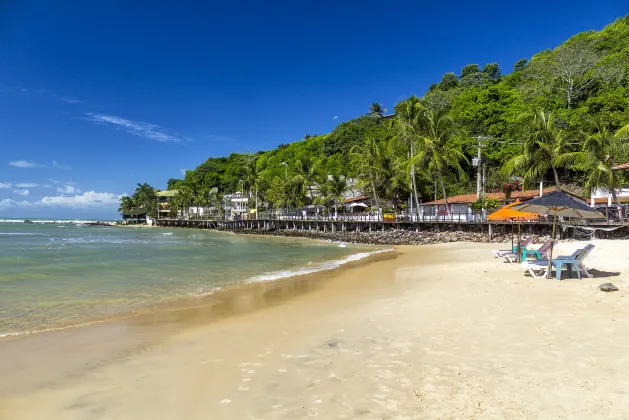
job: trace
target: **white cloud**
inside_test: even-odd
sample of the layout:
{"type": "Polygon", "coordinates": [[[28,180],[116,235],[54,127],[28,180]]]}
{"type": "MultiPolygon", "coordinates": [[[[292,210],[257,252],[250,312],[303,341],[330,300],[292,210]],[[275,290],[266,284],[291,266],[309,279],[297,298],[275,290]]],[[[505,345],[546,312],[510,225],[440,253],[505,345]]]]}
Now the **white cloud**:
{"type": "Polygon", "coordinates": [[[39,166],[41,166],[31,161],[21,160],[16,160],[18,161],[13,161],[9,162],[9,165],[19,168],[31,168],[39,166]]]}
{"type": "Polygon", "coordinates": [[[87,116],[86,120],[99,124],[107,125],[119,129],[123,129],[128,133],[133,135],[160,142],[181,142],[184,140],[173,134],[168,133],[165,129],[155,124],[131,120],[116,116],[105,114],[85,113],[87,116]]]}
{"type": "Polygon", "coordinates": [[[105,193],[101,193],[93,191],[89,191],[82,194],[71,196],[47,196],[42,198],[38,203],[38,205],[49,206],[54,206],[75,208],[96,207],[104,207],[118,204],[122,194],[105,193]]]}
{"type": "Polygon", "coordinates": [[[8,183],[0,183],[0,189],[5,189],[12,188],[12,184],[8,183]]]}
{"type": "Polygon", "coordinates": [[[35,188],[40,186],[39,184],[33,183],[19,183],[14,185],[16,186],[14,187],[23,188],[35,188]]]}
{"type": "Polygon", "coordinates": [[[335,115],[333,118],[333,120],[337,120],[339,117],[335,115]]]}
{"type": "Polygon", "coordinates": [[[30,193],[31,192],[27,189],[20,189],[22,190],[17,189],[13,191],[16,194],[22,196],[28,196],[30,193]]]}
{"type": "Polygon", "coordinates": [[[56,161],[52,161],[50,166],[38,164],[33,161],[21,160],[14,161],[9,161],[9,165],[19,168],[25,168],[44,167],[48,167],[63,170],[68,170],[72,168],[70,166],[61,164],[56,161]]]}
{"type": "Polygon", "coordinates": [[[53,184],[59,184],[60,182],[60,181],[52,179],[48,179],[48,181],[49,181],[53,184]]]}
{"type": "Polygon", "coordinates": [[[59,164],[58,162],[53,160],[52,163],[52,167],[56,169],[65,170],[70,170],[71,168],[70,166],[66,165],[59,164]]]}
{"type": "Polygon", "coordinates": [[[180,169],[180,171],[181,175],[185,177],[187,170],[185,169],[180,169]]]}
{"type": "Polygon", "coordinates": [[[38,201],[18,201],[11,199],[4,199],[0,200],[0,209],[14,208],[37,207],[82,208],[101,208],[117,206],[121,197],[127,194],[102,193],[90,191],[82,194],[67,196],[47,196],[38,201]]]}
{"type": "Polygon", "coordinates": [[[4,209],[16,207],[28,207],[33,205],[33,203],[26,201],[18,201],[11,199],[3,199],[1,200],[0,201],[0,209],[4,209]]]}
{"type": "Polygon", "coordinates": [[[56,192],[63,194],[79,194],[81,191],[73,186],[69,184],[67,184],[62,188],[57,188],[56,192]]]}

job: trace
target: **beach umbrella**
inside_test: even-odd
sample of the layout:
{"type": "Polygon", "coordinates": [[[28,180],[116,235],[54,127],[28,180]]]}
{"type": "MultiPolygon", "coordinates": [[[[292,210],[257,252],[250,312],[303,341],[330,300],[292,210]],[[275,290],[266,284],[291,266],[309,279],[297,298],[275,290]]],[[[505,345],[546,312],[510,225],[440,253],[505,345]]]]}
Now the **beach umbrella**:
{"type": "Polygon", "coordinates": [[[369,206],[364,203],[353,203],[348,206],[350,207],[361,207],[365,208],[369,206]]]}
{"type": "MultiPolygon", "coordinates": [[[[512,207],[513,210],[523,211],[553,216],[553,226],[551,239],[554,241],[556,229],[556,221],[558,216],[579,219],[604,219],[605,216],[591,208],[587,203],[561,191],[555,191],[540,197],[538,197],[512,207]]],[[[551,242],[550,253],[548,263],[548,277],[550,278],[552,264],[553,246],[554,242],[551,242]]]]}
{"type": "MultiPolygon", "coordinates": [[[[513,223],[516,221],[518,222],[518,242],[517,255],[518,262],[520,262],[521,254],[520,250],[521,234],[521,221],[529,221],[536,220],[539,216],[539,214],[514,210],[513,206],[521,204],[519,200],[518,201],[503,207],[487,217],[487,221],[501,221],[508,220],[513,223]]],[[[512,249],[513,247],[513,234],[512,236],[512,249]]]]}

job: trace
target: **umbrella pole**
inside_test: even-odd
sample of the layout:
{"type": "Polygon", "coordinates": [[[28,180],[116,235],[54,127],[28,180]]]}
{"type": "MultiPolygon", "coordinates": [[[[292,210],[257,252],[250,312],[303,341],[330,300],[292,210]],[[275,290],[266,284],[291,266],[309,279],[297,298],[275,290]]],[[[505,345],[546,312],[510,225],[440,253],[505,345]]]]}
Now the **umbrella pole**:
{"type": "Polygon", "coordinates": [[[554,210],[554,215],[552,232],[551,239],[551,244],[548,263],[548,271],[547,278],[550,279],[552,274],[551,270],[552,266],[552,261],[554,242],[556,226],[556,222],[558,209],[556,207],[554,210]]]}
{"type": "Polygon", "coordinates": [[[519,222],[518,225],[518,238],[517,259],[518,263],[521,263],[522,261],[521,257],[522,253],[521,247],[521,226],[519,222]]]}

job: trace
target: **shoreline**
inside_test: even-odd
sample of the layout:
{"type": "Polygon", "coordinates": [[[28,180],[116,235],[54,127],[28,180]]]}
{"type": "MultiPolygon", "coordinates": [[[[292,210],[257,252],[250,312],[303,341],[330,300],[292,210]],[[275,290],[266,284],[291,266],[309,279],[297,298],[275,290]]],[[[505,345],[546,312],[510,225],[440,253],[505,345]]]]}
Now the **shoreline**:
{"type": "MultiPolygon", "coordinates": [[[[629,339],[620,333],[629,326],[629,267],[629,243],[621,241],[594,241],[596,247],[586,263],[595,278],[556,280],[528,278],[517,266],[494,259],[490,252],[495,244],[454,243],[416,247],[397,247],[394,255],[385,254],[303,279],[258,285],[222,307],[239,313],[211,322],[211,307],[185,309],[162,317],[85,329],[86,335],[49,335],[66,348],[62,350],[44,339],[29,349],[13,350],[12,371],[3,376],[4,387],[13,393],[0,400],[0,417],[12,420],[106,418],[121,420],[142,418],[231,419],[356,418],[599,418],[622,419],[629,413],[629,401],[622,397],[629,391],[627,348],[629,339]],[[135,345],[108,358],[99,358],[102,348],[116,346],[122,341],[135,345]],[[607,294],[598,290],[599,283],[613,281],[621,291],[607,294]],[[59,369],[71,362],[80,367],[60,377],[59,369]]],[[[560,243],[556,252],[566,254],[586,243],[560,243]]]]}
{"type": "MultiPolygon", "coordinates": [[[[201,295],[171,300],[162,304],[127,313],[88,322],[83,324],[52,328],[40,331],[10,334],[0,337],[0,355],[8,353],[8,357],[0,357],[0,376],[7,377],[18,374],[17,370],[28,366],[43,373],[48,370],[45,366],[33,367],[33,361],[23,365],[14,365],[13,358],[43,347],[57,347],[60,354],[71,350],[72,346],[85,346],[90,341],[100,342],[100,334],[117,343],[108,345],[94,357],[106,360],[116,360],[122,355],[133,354],[146,350],[143,346],[136,346],[131,336],[138,332],[141,338],[147,328],[153,330],[143,340],[156,344],[186,329],[202,326],[259,311],[285,303],[322,288],[333,279],[343,275],[345,271],[382,261],[395,259],[399,255],[395,249],[377,249],[364,253],[358,252],[345,257],[342,263],[335,266],[301,274],[294,274],[284,277],[238,283],[201,295]],[[360,254],[367,254],[358,259],[350,258],[360,254]]],[[[61,369],[38,378],[37,382],[41,384],[60,376],[72,375],[81,368],[80,363],[64,363],[61,369]]],[[[0,387],[0,398],[17,391],[16,383],[7,388],[0,387]]],[[[40,359],[41,364],[48,365],[49,359],[40,359]]],[[[24,384],[25,389],[33,388],[35,384],[24,384]]],[[[88,361],[81,362],[91,364],[94,360],[88,361]]]]}

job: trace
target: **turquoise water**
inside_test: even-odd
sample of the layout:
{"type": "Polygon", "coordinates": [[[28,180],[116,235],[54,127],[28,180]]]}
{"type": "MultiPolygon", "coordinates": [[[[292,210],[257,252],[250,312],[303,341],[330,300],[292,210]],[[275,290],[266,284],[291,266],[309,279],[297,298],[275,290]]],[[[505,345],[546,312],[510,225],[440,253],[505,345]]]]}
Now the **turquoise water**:
{"type": "Polygon", "coordinates": [[[36,223],[32,224],[0,222],[0,337],[84,324],[108,317],[141,310],[174,300],[207,294],[229,285],[258,281],[267,281],[292,275],[333,268],[347,261],[365,256],[374,249],[345,246],[333,243],[320,243],[302,240],[243,236],[193,229],[152,229],[109,227],[91,227],[64,222],[50,224],[36,223]]]}

